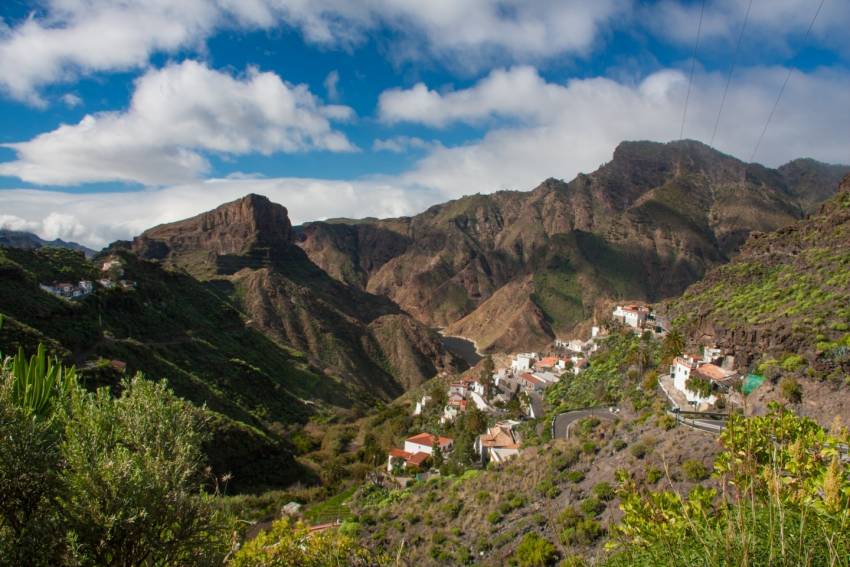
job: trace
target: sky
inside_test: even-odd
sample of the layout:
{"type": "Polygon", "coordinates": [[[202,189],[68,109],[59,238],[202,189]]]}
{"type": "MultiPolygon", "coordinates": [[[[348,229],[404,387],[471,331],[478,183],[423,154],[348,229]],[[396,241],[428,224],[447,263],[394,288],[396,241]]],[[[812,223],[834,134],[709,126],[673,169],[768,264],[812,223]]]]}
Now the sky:
{"type": "Polygon", "coordinates": [[[99,248],[115,240],[130,238],[155,225],[188,217],[254,192],[286,206],[294,224],[331,217],[403,216],[460,196],[508,189],[530,190],[549,176],[569,180],[610,160],[616,145],[623,140],[697,139],[741,159],[775,167],[800,156],[832,163],[850,163],[850,2],[843,0],[337,0],[1,0],[0,5],[0,227],[33,232],[46,239],[60,238],[99,248]]]}

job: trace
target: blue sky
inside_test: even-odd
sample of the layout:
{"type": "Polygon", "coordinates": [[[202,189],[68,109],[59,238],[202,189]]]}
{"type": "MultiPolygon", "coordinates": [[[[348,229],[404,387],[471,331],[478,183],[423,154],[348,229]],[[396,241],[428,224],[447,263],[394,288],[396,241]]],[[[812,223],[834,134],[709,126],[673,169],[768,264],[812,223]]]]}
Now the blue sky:
{"type": "MultiPolygon", "coordinates": [[[[504,189],[530,189],[547,177],[569,178],[604,164],[622,139],[678,139],[702,1],[438,1],[419,3],[396,0],[199,0],[165,1],[48,0],[43,2],[7,0],[0,8],[0,225],[100,246],[133,235],[154,224],[184,218],[250,192],[263,193],[288,207],[295,223],[324,217],[414,214],[429,205],[466,194],[504,189]]],[[[755,160],[773,166],[803,155],[830,162],[847,162],[850,115],[847,110],[850,4],[837,0],[826,0],[808,36],[806,32],[821,2],[809,0],[706,0],[684,134],[748,161],[789,68],[794,72],[755,160]],[[714,139],[712,135],[732,58],[736,66],[714,139]],[[746,19],[740,50],[735,47],[746,19]]]]}

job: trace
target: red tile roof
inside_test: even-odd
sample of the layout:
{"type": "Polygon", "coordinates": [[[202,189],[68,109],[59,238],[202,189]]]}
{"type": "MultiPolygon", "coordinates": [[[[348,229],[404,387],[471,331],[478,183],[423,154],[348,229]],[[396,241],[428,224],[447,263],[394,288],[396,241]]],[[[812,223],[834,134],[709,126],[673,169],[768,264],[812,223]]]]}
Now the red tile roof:
{"type": "Polygon", "coordinates": [[[407,460],[408,463],[418,466],[421,466],[430,456],[429,454],[422,452],[417,452],[409,457],[407,460]]]}
{"type": "MultiPolygon", "coordinates": [[[[430,433],[424,432],[417,435],[410,437],[406,441],[416,444],[432,447],[436,444],[438,438],[430,433]]],[[[441,447],[452,443],[454,441],[450,438],[440,436],[439,439],[439,443],[441,447]]]]}
{"type": "Polygon", "coordinates": [[[400,458],[407,460],[411,457],[411,453],[408,452],[401,449],[395,448],[391,448],[388,453],[391,457],[395,457],[400,458]]]}
{"type": "Polygon", "coordinates": [[[534,385],[540,385],[544,383],[543,381],[537,378],[531,374],[529,373],[524,373],[519,377],[522,379],[534,385]]]}

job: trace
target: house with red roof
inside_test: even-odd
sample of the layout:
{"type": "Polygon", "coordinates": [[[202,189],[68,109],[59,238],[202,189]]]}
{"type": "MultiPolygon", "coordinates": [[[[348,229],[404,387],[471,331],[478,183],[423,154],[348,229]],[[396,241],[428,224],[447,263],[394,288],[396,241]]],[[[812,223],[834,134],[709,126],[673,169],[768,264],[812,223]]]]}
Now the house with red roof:
{"type": "Polygon", "coordinates": [[[530,373],[525,372],[519,375],[520,388],[527,392],[542,393],[547,385],[544,381],[530,373]]]}
{"type": "Polygon", "coordinates": [[[429,433],[424,432],[409,438],[405,441],[404,449],[393,448],[388,451],[387,472],[392,473],[395,466],[399,465],[403,469],[410,467],[421,468],[430,458],[433,455],[434,447],[439,446],[444,455],[448,453],[453,449],[453,439],[440,436],[435,436],[429,433]]]}

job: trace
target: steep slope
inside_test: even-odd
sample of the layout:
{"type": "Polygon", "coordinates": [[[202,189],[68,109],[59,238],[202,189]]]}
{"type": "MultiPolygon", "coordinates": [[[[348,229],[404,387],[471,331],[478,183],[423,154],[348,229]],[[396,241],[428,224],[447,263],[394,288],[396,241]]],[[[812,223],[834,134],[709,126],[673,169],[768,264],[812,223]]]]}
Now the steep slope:
{"type": "Polygon", "coordinates": [[[316,263],[337,278],[390,298],[419,320],[477,340],[481,348],[514,349],[539,346],[593,315],[595,305],[602,299],[619,298],[656,300],[677,295],[711,268],[728,261],[752,231],[770,231],[800,219],[804,211],[795,193],[808,191],[798,179],[793,188],[780,172],[740,161],[694,141],[683,141],[670,143],[624,142],[615,150],[613,160],[590,175],[580,175],[568,184],[551,178],[530,192],[504,192],[466,197],[430,208],[416,217],[351,223],[311,223],[298,229],[298,243],[316,263]],[[531,321],[529,332],[515,332],[521,318],[531,321]],[[504,293],[496,293],[510,283],[504,293]]]}
{"type": "Polygon", "coordinates": [[[794,160],[779,167],[778,171],[784,176],[789,189],[789,193],[798,199],[805,211],[810,212],[816,211],[819,206],[831,196],[843,177],[850,173],[850,166],[825,164],[809,158],[794,160]]]}
{"type": "MultiPolygon", "coordinates": [[[[753,235],[733,261],[709,273],[704,280],[690,287],[683,296],[667,305],[673,320],[694,342],[713,343],[735,354],[738,366],[769,373],[775,378],[783,373],[839,385],[845,382],[850,369],[850,175],[841,182],[838,193],[810,217],[772,233],[753,235]]],[[[823,391],[822,402],[827,404],[834,395],[823,391]]],[[[845,416],[850,417],[843,402],[845,416]]]]}
{"type": "Polygon", "coordinates": [[[77,243],[56,239],[49,241],[44,240],[33,233],[4,229],[0,229],[0,246],[13,248],[34,249],[44,247],[65,248],[82,252],[88,257],[94,257],[95,251],[77,243]]]}
{"type": "Polygon", "coordinates": [[[390,300],[370,294],[332,278],[310,261],[304,252],[293,244],[293,234],[286,209],[258,195],[247,196],[190,219],[150,229],[135,239],[129,248],[141,257],[158,261],[170,267],[186,270],[195,277],[217,286],[231,296],[250,318],[252,326],[278,341],[307,353],[314,364],[387,399],[399,395],[408,387],[425,381],[441,370],[454,368],[455,360],[441,349],[438,336],[412,319],[390,300]],[[396,336],[374,331],[390,319],[410,331],[396,336]],[[402,349],[399,341],[407,342],[402,349]]]}

